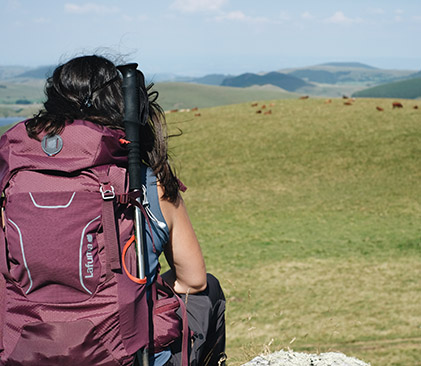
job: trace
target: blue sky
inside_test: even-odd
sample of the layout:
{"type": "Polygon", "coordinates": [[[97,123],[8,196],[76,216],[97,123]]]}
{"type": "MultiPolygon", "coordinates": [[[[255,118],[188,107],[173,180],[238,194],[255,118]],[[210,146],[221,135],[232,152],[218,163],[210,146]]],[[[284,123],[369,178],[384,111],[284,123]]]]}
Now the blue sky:
{"type": "Polygon", "coordinates": [[[212,73],[238,74],[244,72],[272,71],[288,67],[307,66],[325,62],[340,61],[357,61],[384,68],[421,70],[421,48],[418,40],[421,33],[421,0],[382,1],[340,0],[315,1],[305,0],[147,0],[95,0],[91,1],[73,0],[0,0],[0,65],[16,65],[35,66],[56,64],[74,56],[98,52],[107,55],[120,55],[123,61],[136,61],[146,73],[171,73],[197,76],[212,73]]]}

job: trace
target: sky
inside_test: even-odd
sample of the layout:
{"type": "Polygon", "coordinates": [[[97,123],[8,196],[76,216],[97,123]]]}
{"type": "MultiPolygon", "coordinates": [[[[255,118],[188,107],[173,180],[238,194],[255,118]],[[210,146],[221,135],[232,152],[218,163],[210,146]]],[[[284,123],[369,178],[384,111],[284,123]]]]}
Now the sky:
{"type": "Polygon", "coordinates": [[[136,62],[146,74],[168,73],[180,75],[195,76],[217,73],[236,75],[246,72],[267,72],[292,67],[303,67],[329,62],[362,62],[379,68],[421,70],[421,48],[418,41],[421,33],[421,0],[345,0],[288,0],[91,0],[0,0],[0,65],[19,65],[33,67],[47,65],[56,65],[76,56],[95,53],[109,57],[115,62],[136,62]]]}

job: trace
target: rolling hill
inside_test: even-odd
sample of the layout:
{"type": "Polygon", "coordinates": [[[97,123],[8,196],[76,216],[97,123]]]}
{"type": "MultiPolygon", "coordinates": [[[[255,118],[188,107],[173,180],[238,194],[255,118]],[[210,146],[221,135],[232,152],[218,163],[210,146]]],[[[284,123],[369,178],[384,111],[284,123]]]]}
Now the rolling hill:
{"type": "Polygon", "coordinates": [[[233,104],[258,100],[275,99],[287,99],[296,98],[297,94],[286,92],[282,90],[273,90],[255,87],[243,88],[227,87],[189,83],[167,82],[169,83],[157,83],[154,88],[159,92],[159,101],[161,105],[165,110],[190,108],[197,107],[201,108],[233,104]]]}
{"type": "Polygon", "coordinates": [[[324,66],[343,67],[353,68],[372,69],[379,69],[370,65],[358,62],[330,62],[328,63],[324,63],[319,66],[324,66]]]}
{"type": "MultiPolygon", "coordinates": [[[[401,79],[420,78],[421,73],[413,70],[383,70],[368,65],[355,62],[333,62],[324,64],[300,68],[291,68],[265,73],[247,73],[236,76],[220,74],[210,74],[200,77],[179,76],[171,74],[160,74],[152,75],[151,81],[156,82],[156,88],[161,94],[160,102],[165,110],[198,107],[202,108],[246,102],[257,100],[295,98],[299,95],[333,98],[345,95],[382,97],[411,98],[419,97],[418,81],[411,81],[405,82],[401,79]],[[386,84],[384,88],[371,88],[380,84],[386,84]],[[402,82],[388,86],[389,82],[402,82]],[[170,82],[162,81],[170,78],[170,82]]],[[[45,66],[31,69],[26,67],[10,66],[0,66],[0,116],[24,115],[28,111],[32,113],[44,99],[43,89],[46,76],[51,74],[52,66],[45,66]]]]}
{"type": "Polygon", "coordinates": [[[352,96],[356,97],[384,98],[393,98],[414,99],[421,98],[421,74],[420,77],[381,85],[355,92],[352,96]]]}
{"type": "Polygon", "coordinates": [[[17,66],[0,66],[0,80],[8,79],[13,78],[31,69],[29,67],[17,66]]]}
{"type": "Polygon", "coordinates": [[[280,70],[280,71],[303,79],[308,82],[327,84],[359,84],[363,86],[372,86],[378,84],[386,83],[412,77],[414,70],[391,70],[379,69],[372,66],[354,62],[348,63],[335,62],[301,68],[293,68],[280,70]]]}
{"type": "Polygon", "coordinates": [[[50,65],[48,66],[43,66],[33,69],[28,70],[16,76],[16,77],[23,78],[29,78],[40,79],[44,80],[48,77],[51,76],[55,68],[55,66],[50,65]]]}
{"type": "Polygon", "coordinates": [[[247,73],[234,77],[229,77],[224,79],[222,83],[223,86],[240,87],[247,87],[255,85],[273,85],[288,91],[293,92],[300,88],[305,87],[310,87],[310,84],[297,77],[277,72],[271,72],[266,74],[260,75],[252,73],[247,73]]]}

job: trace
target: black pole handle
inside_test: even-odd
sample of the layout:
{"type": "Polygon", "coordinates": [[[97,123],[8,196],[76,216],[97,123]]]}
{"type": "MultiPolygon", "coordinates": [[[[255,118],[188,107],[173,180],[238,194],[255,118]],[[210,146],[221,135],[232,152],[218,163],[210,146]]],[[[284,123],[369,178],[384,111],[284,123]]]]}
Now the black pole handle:
{"type": "Polygon", "coordinates": [[[124,122],[126,135],[126,139],[131,142],[128,145],[128,161],[129,183],[129,191],[141,190],[141,165],[140,142],[140,131],[141,125],[146,123],[146,118],[142,118],[142,114],[147,100],[143,101],[148,95],[143,95],[141,101],[141,87],[144,83],[143,74],[137,70],[138,63],[122,65],[117,67],[123,76],[122,85],[124,105],[124,122]]]}

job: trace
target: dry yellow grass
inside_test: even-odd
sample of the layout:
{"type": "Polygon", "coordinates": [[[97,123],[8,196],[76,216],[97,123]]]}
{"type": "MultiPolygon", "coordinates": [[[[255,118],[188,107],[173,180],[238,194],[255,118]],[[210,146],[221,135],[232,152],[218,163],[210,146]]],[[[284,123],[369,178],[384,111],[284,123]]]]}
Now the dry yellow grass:
{"type": "Polygon", "coordinates": [[[236,271],[228,277],[222,274],[221,279],[227,292],[228,306],[227,316],[228,344],[228,352],[231,360],[230,365],[240,365],[256,355],[268,349],[272,351],[289,348],[299,351],[317,352],[336,351],[362,359],[375,365],[413,365],[415,353],[421,351],[421,268],[418,258],[398,258],[388,261],[358,258],[339,261],[335,259],[309,259],[302,261],[281,261],[247,271],[236,271]]]}

